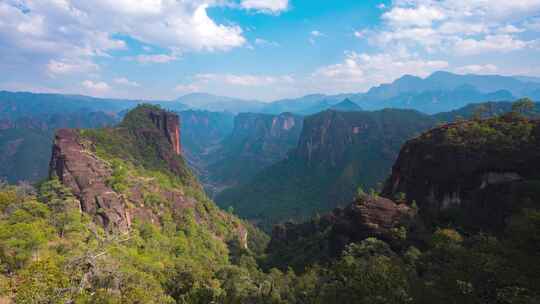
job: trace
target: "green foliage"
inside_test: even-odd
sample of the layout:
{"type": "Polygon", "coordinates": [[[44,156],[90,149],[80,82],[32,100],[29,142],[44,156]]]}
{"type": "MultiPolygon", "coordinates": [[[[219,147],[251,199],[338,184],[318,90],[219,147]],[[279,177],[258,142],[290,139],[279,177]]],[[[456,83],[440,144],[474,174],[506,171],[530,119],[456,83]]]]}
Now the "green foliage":
{"type": "Polygon", "coordinates": [[[68,299],[68,294],[66,291],[69,287],[69,281],[67,276],[57,264],[53,258],[43,260],[34,262],[18,274],[16,279],[18,287],[15,298],[15,303],[34,304],[65,303],[68,299]]]}
{"type": "Polygon", "coordinates": [[[107,181],[107,184],[115,190],[116,192],[121,193],[128,189],[127,180],[128,171],[125,164],[121,160],[115,159],[112,162],[112,173],[110,177],[107,181]]]}
{"type": "Polygon", "coordinates": [[[512,107],[512,111],[516,113],[518,113],[522,115],[533,110],[535,106],[534,102],[529,98],[521,98],[513,103],[512,107]]]}
{"type": "Polygon", "coordinates": [[[499,117],[486,120],[468,121],[448,126],[445,132],[446,142],[453,145],[462,145],[468,148],[473,149],[480,147],[488,147],[499,150],[510,150],[515,149],[531,142],[534,124],[526,119],[517,119],[510,117],[499,117]]]}

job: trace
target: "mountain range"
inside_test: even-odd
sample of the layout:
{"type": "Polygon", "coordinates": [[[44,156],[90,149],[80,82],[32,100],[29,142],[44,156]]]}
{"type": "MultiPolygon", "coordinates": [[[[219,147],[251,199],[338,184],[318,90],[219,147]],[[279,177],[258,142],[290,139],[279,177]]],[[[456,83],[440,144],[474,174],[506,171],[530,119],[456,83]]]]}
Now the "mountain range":
{"type": "MultiPolygon", "coordinates": [[[[540,121],[530,117],[538,115],[538,106],[525,99],[510,105],[510,113],[506,103],[485,103],[437,115],[456,122],[442,122],[436,117],[412,110],[348,111],[329,110],[305,117],[301,128],[295,115],[241,114],[230,131],[243,139],[224,147],[229,138],[218,130],[231,127],[230,116],[202,111],[183,112],[189,138],[183,141],[180,115],[146,103],[124,113],[116,126],[86,129],[60,129],[55,132],[47,178],[38,184],[0,185],[0,302],[11,303],[231,303],[321,304],[326,303],[443,303],[537,303],[540,298],[539,254],[540,216],[539,205],[540,121]],[[194,140],[206,127],[211,131],[202,141],[237,152],[234,156],[281,153],[279,142],[288,145],[294,129],[301,129],[298,144],[283,160],[261,172],[278,172],[262,187],[246,189],[235,208],[220,209],[207,197],[185,160],[186,147],[204,155],[206,148],[194,140]],[[255,214],[254,222],[263,226],[276,219],[304,215],[304,223],[285,222],[274,226],[270,237],[234,213],[255,214]],[[379,191],[355,189],[355,183],[385,175],[389,177],[379,191]],[[290,191],[287,196],[275,195],[281,186],[290,191]],[[329,199],[321,206],[318,196],[329,199]]],[[[242,169],[242,159],[236,159],[236,166],[242,169]]]]}

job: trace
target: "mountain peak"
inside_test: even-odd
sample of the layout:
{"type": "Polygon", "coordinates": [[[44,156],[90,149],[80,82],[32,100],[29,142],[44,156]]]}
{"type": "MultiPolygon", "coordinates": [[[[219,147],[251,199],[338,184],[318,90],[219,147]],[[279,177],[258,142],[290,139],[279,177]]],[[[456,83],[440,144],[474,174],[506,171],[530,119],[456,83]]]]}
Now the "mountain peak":
{"type": "Polygon", "coordinates": [[[363,109],[357,104],[352,101],[348,98],[346,98],[346,99],[339,103],[335,105],[330,108],[331,110],[342,111],[359,111],[363,109]]]}

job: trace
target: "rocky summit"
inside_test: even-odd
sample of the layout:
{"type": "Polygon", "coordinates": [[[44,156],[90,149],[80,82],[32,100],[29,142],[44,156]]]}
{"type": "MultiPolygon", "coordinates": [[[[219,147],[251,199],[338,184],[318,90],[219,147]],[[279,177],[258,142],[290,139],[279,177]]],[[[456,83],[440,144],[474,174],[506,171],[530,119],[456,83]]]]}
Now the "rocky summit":
{"type": "Polygon", "coordinates": [[[531,204],[524,199],[540,198],[540,121],[527,119],[510,113],[499,117],[483,120],[464,121],[443,125],[425,133],[418,137],[407,142],[403,147],[383,191],[384,195],[391,197],[404,193],[409,201],[416,201],[425,219],[432,222],[440,220],[455,221],[481,229],[495,229],[500,230],[505,227],[505,221],[512,211],[531,204]],[[457,212],[461,216],[451,215],[457,212]]]}
{"type": "MultiPolygon", "coordinates": [[[[188,212],[195,210],[199,224],[211,222],[213,217],[228,218],[234,222],[230,216],[218,210],[202,195],[197,195],[202,189],[187,167],[182,156],[180,141],[180,121],[177,115],[160,109],[154,106],[140,106],[127,114],[124,120],[118,127],[92,130],[62,129],[56,133],[50,165],[51,178],[57,177],[79,199],[81,211],[87,213],[98,223],[109,231],[128,232],[135,220],[160,225],[164,213],[171,213],[174,218],[180,219],[188,212]]],[[[228,231],[229,236],[236,235],[243,246],[247,246],[247,233],[245,228],[237,221],[232,230],[228,231]]]]}

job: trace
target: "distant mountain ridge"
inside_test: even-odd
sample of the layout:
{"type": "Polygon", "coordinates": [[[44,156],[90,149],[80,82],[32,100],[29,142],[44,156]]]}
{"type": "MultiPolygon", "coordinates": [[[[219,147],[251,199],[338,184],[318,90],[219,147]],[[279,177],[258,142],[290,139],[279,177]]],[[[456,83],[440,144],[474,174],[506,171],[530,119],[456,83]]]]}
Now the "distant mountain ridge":
{"type": "Polygon", "coordinates": [[[204,93],[192,93],[180,97],[175,101],[186,105],[193,109],[220,112],[224,111],[233,113],[246,112],[259,112],[265,107],[265,103],[255,100],[247,100],[236,98],[215,95],[204,93]]]}
{"type": "MultiPolygon", "coordinates": [[[[512,100],[523,97],[529,97],[535,100],[540,100],[540,79],[535,77],[467,74],[463,75],[441,71],[437,71],[425,78],[409,75],[404,75],[391,83],[384,84],[374,87],[363,93],[353,93],[332,95],[318,94],[312,94],[297,98],[288,98],[265,103],[261,101],[214,95],[205,93],[193,93],[182,96],[172,101],[145,101],[146,103],[157,104],[173,111],[178,111],[190,109],[220,112],[230,112],[234,114],[245,112],[276,114],[287,112],[304,115],[310,115],[329,109],[347,99],[357,104],[364,110],[379,110],[385,108],[397,108],[412,109],[430,114],[454,110],[471,103],[512,100]]],[[[87,108],[93,111],[106,111],[119,112],[132,108],[142,101],[132,100],[95,98],[85,96],[53,94],[37,94],[20,92],[16,93],[0,91],[0,112],[4,103],[11,100],[10,105],[21,101],[29,105],[41,105],[35,101],[40,98],[50,109],[65,108],[76,109],[87,108]]]]}

